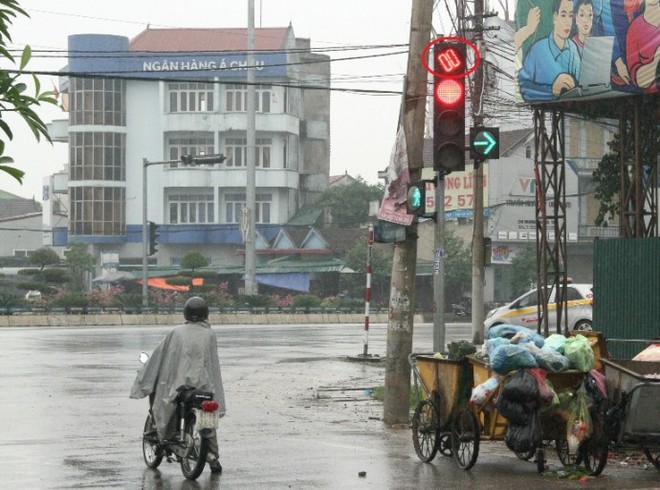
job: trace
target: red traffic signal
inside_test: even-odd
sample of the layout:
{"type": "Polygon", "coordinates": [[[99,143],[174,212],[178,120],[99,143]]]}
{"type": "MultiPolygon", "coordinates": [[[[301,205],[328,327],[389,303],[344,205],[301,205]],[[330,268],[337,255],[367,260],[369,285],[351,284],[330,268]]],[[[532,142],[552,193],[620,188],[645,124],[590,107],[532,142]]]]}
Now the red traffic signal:
{"type": "Polygon", "coordinates": [[[465,75],[467,71],[466,60],[466,49],[465,44],[451,40],[439,42],[434,44],[434,134],[433,148],[434,160],[434,169],[444,174],[465,169],[465,75]]]}

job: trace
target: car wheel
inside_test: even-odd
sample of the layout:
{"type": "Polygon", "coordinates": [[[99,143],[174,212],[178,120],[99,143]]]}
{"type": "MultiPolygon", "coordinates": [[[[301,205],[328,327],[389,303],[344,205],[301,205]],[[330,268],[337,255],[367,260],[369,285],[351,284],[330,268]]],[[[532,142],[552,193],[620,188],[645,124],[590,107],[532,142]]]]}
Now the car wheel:
{"type": "Polygon", "coordinates": [[[577,322],[576,323],[574,327],[574,330],[579,331],[589,331],[589,332],[593,330],[592,326],[592,322],[589,320],[584,319],[577,322]]]}

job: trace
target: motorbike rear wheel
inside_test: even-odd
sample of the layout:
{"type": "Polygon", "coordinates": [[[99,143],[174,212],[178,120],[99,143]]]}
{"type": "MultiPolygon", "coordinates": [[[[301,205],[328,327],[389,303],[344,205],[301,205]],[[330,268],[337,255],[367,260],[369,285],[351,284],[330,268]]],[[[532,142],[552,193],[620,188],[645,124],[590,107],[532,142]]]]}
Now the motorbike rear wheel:
{"type": "Polygon", "coordinates": [[[147,467],[154,469],[158,467],[162,461],[164,455],[163,450],[159,442],[154,422],[150,413],[146,418],[143,434],[143,457],[147,467]]]}
{"type": "Polygon", "coordinates": [[[185,429],[186,454],[181,460],[181,467],[183,475],[190,480],[196,480],[201,474],[205,465],[208,452],[209,440],[202,437],[196,427],[196,420],[193,414],[186,420],[185,429]]]}

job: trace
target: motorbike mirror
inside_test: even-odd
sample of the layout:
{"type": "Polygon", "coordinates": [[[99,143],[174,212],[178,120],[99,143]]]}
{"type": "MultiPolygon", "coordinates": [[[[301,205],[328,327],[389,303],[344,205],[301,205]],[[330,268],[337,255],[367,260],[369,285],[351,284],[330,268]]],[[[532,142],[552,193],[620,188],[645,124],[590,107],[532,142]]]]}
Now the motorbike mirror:
{"type": "Polygon", "coordinates": [[[139,360],[141,364],[146,364],[150,357],[146,352],[141,352],[139,356],[139,360]]]}

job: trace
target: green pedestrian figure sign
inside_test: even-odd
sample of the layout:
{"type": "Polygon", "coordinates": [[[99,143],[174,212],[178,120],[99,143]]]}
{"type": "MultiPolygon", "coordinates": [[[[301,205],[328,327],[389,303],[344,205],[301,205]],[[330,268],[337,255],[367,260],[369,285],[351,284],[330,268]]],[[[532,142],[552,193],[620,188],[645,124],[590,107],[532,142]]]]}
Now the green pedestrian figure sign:
{"type": "Polygon", "coordinates": [[[470,158],[478,162],[488,159],[499,159],[500,142],[499,141],[499,127],[470,127],[470,158]]]}

